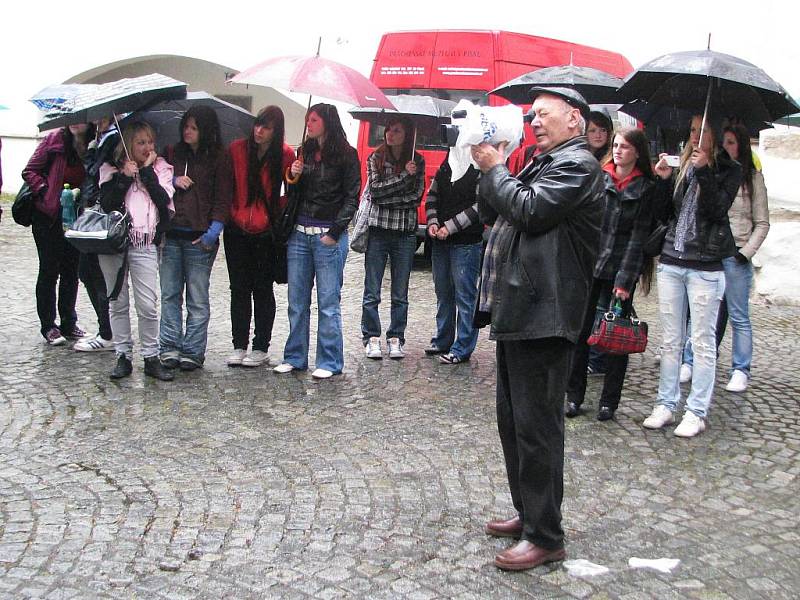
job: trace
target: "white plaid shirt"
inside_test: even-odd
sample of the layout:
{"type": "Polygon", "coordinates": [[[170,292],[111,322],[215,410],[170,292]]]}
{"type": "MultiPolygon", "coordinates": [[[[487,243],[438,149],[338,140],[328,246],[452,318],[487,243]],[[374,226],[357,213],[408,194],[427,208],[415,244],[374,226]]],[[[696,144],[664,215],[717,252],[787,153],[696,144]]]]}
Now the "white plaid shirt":
{"type": "Polygon", "coordinates": [[[397,175],[394,170],[394,163],[387,158],[384,162],[382,173],[378,173],[376,151],[369,156],[367,163],[368,183],[373,205],[368,221],[369,226],[395,231],[410,232],[415,231],[417,226],[417,207],[420,203],[424,190],[424,160],[421,155],[414,153],[417,170],[416,175],[411,175],[404,169],[397,175]]]}

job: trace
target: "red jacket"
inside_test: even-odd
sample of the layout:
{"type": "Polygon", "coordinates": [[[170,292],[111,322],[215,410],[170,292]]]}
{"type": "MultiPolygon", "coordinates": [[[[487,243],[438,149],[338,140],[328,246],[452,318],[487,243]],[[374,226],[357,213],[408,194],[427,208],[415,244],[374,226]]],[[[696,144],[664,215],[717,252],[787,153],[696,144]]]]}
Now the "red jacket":
{"type": "Polygon", "coordinates": [[[35,209],[53,219],[60,218],[60,197],[62,189],[66,164],[66,160],[63,129],[58,129],[49,133],[40,143],[29,160],[22,174],[23,179],[29,184],[35,196],[34,203],[35,209]]]}
{"type": "MultiPolygon", "coordinates": [[[[247,153],[248,139],[240,139],[234,141],[230,146],[230,153],[233,170],[234,186],[230,215],[232,223],[245,232],[252,234],[266,232],[270,227],[269,215],[265,206],[259,202],[254,202],[247,206],[247,178],[248,160],[247,153]]],[[[288,145],[284,144],[281,172],[285,173],[295,159],[294,151],[288,145]]],[[[272,187],[269,169],[269,165],[265,163],[261,171],[261,179],[263,188],[269,196],[272,192],[272,187]]],[[[277,199],[267,198],[273,207],[273,211],[276,215],[285,207],[287,200],[285,195],[277,199]]]]}

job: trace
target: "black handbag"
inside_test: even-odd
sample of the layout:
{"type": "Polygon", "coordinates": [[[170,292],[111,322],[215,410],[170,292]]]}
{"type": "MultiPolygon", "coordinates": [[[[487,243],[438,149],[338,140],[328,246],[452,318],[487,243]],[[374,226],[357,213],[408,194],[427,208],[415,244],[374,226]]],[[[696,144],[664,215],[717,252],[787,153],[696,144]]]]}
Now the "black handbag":
{"type": "Polygon", "coordinates": [[[287,203],[283,210],[272,223],[273,238],[277,244],[286,244],[296,224],[300,201],[298,194],[297,186],[289,184],[287,192],[287,203]]]}
{"type": "Polygon", "coordinates": [[[117,211],[105,212],[97,205],[86,209],[75,221],[69,230],[65,232],[64,236],[79,252],[90,254],[118,254],[124,252],[129,244],[130,215],[126,212],[122,213],[117,211]]]}
{"type": "Polygon", "coordinates": [[[32,220],[32,216],[34,208],[34,202],[35,196],[29,184],[25,182],[16,196],[12,206],[12,216],[14,221],[18,224],[27,227],[31,226],[32,220]]]}

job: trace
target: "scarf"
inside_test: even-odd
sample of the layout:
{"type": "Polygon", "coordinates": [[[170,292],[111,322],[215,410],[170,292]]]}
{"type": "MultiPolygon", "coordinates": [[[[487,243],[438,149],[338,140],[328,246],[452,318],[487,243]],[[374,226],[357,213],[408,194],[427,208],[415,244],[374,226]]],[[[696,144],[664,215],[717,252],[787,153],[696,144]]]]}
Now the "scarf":
{"type": "Polygon", "coordinates": [[[684,252],[686,242],[695,239],[696,235],[696,224],[699,190],[699,185],[694,167],[690,165],[687,170],[685,175],[687,186],[683,199],[678,219],[676,225],[673,248],[678,252],[684,252]]]}
{"type": "MultiPolygon", "coordinates": [[[[153,243],[159,221],[158,210],[145,187],[137,175],[127,191],[125,197],[125,208],[131,218],[131,226],[129,234],[132,245],[136,248],[141,248],[153,243]]],[[[173,215],[175,211],[172,199],[174,194],[173,179],[173,167],[159,156],[153,166],[154,170],[158,178],[159,184],[167,193],[170,199],[168,209],[173,215]]],[[[101,165],[99,185],[111,180],[113,175],[120,170],[108,163],[101,165]]]]}

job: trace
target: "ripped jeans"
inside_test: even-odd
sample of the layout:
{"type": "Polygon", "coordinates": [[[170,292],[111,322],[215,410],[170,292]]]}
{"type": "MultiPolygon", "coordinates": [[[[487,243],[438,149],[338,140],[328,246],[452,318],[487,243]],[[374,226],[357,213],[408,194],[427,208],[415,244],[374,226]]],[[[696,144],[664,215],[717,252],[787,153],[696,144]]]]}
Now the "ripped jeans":
{"type": "Polygon", "coordinates": [[[663,332],[663,348],[660,366],[660,378],[658,392],[658,403],[675,412],[680,401],[680,391],[679,376],[686,329],[686,310],[688,306],[692,324],[691,339],[694,352],[694,365],[690,392],[686,402],[686,408],[699,417],[706,418],[710,404],[715,380],[716,356],[716,345],[715,334],[718,309],[725,290],[725,276],[723,271],[703,271],[665,264],[658,264],[657,279],[659,298],[659,311],[663,332]]]}

